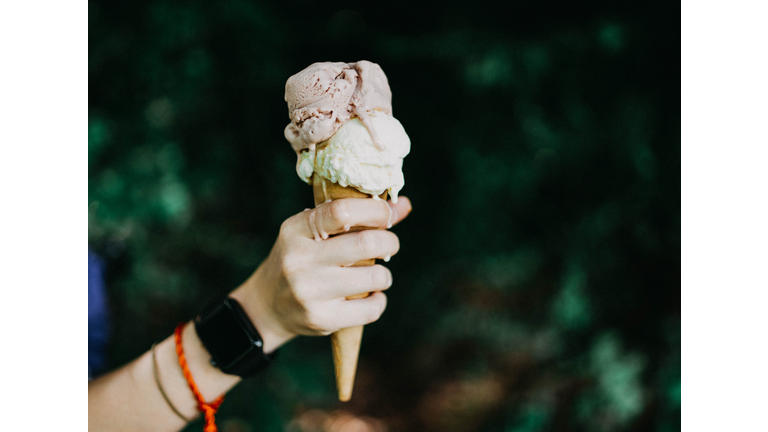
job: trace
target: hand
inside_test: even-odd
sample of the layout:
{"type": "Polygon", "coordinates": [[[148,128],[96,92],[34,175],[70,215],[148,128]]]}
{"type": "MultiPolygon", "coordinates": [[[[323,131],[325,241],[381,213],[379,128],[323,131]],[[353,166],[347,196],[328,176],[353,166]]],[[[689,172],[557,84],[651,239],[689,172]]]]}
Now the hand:
{"type": "Polygon", "coordinates": [[[383,229],[346,232],[352,227],[389,227],[403,220],[412,208],[407,197],[401,197],[397,204],[371,199],[342,199],[326,203],[293,216],[282,224],[279,235],[269,256],[246,282],[231,294],[241,303],[264,339],[264,350],[267,354],[297,335],[326,335],[343,328],[368,324],[377,320],[386,308],[386,295],[382,292],[392,286],[392,276],[389,270],[381,265],[362,267],[349,267],[352,263],[371,258],[383,258],[395,255],[399,249],[399,241],[396,235],[383,229]],[[373,293],[366,298],[347,301],[345,297],[368,292],[373,293]]]}

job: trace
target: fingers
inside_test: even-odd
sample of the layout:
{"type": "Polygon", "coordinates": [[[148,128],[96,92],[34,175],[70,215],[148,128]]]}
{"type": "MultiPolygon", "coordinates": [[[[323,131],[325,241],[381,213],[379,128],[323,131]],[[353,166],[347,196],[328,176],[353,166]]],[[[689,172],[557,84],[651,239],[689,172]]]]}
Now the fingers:
{"type": "Polygon", "coordinates": [[[291,225],[300,235],[317,240],[327,239],[331,235],[348,231],[352,227],[375,227],[388,228],[401,221],[410,212],[411,206],[410,202],[406,197],[402,197],[396,205],[384,200],[345,198],[321,204],[313,209],[308,209],[291,219],[291,225]]]}
{"type": "Polygon", "coordinates": [[[398,252],[400,246],[398,237],[394,233],[384,230],[365,230],[334,237],[325,241],[320,245],[321,250],[317,257],[322,263],[337,266],[348,266],[362,260],[376,258],[387,260],[398,252]]]}
{"type": "Polygon", "coordinates": [[[333,325],[337,329],[369,324],[378,320],[386,309],[387,302],[387,298],[385,294],[381,292],[373,292],[370,296],[363,299],[349,300],[339,300],[338,304],[334,308],[337,312],[333,325]]]}
{"type": "Polygon", "coordinates": [[[400,244],[396,235],[386,229],[402,221],[412,209],[409,198],[401,197],[397,204],[375,199],[342,199],[323,204],[293,216],[284,222],[272,253],[278,282],[282,283],[287,302],[282,315],[294,334],[328,334],[342,328],[368,324],[378,319],[386,308],[387,298],[382,292],[392,286],[392,274],[384,266],[348,267],[353,264],[371,258],[387,259],[399,251],[400,244]],[[349,300],[345,298],[362,293],[372,293],[364,299],[349,300]],[[353,227],[384,228],[348,232],[353,227]],[[313,238],[317,243],[308,241],[313,238]]]}
{"type": "Polygon", "coordinates": [[[377,291],[382,291],[391,287],[393,282],[392,274],[387,268],[381,265],[345,268],[340,267],[332,268],[316,279],[309,289],[302,293],[307,301],[343,299],[350,296],[377,291]]]}
{"type": "Polygon", "coordinates": [[[369,324],[379,319],[386,308],[387,302],[387,296],[380,292],[375,292],[366,298],[353,300],[339,299],[327,302],[321,307],[307,312],[304,323],[304,332],[299,332],[303,334],[319,334],[326,335],[345,328],[369,324]]]}
{"type": "Polygon", "coordinates": [[[407,197],[403,196],[404,197],[399,197],[397,204],[392,204],[390,200],[389,202],[393,209],[396,213],[394,218],[392,220],[391,226],[396,225],[408,216],[412,210],[412,205],[410,201],[407,197]]]}

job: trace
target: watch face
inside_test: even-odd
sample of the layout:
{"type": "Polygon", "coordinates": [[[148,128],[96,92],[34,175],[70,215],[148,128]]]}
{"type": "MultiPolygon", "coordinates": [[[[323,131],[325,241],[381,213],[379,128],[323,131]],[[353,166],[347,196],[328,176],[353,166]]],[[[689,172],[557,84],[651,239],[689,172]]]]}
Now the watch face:
{"type": "Polygon", "coordinates": [[[238,318],[233,310],[226,304],[221,304],[217,309],[206,317],[201,322],[200,331],[204,331],[207,335],[200,335],[201,339],[204,338],[214,361],[219,368],[226,368],[255,348],[254,343],[242,329],[238,318]]]}

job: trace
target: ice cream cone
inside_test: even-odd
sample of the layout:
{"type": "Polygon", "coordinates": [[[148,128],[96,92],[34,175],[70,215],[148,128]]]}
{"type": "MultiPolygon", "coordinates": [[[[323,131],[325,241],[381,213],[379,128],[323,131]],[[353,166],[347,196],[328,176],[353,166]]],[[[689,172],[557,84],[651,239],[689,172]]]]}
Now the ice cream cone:
{"type": "MultiPolygon", "coordinates": [[[[334,62],[317,62],[289,78],[286,82],[284,98],[288,106],[288,115],[291,120],[283,132],[297,156],[296,172],[303,181],[313,186],[315,205],[342,198],[360,198],[387,199],[388,194],[396,204],[399,192],[405,184],[402,169],[403,159],[410,152],[411,142],[401,123],[392,116],[392,98],[386,75],[378,64],[363,60],[354,63],[334,62]]],[[[339,399],[346,402],[350,399],[353,387],[362,333],[361,327],[344,329],[332,335],[333,350],[339,399]]],[[[327,234],[310,222],[314,237],[319,240],[327,234]]],[[[375,265],[375,258],[354,263],[354,267],[375,265]]],[[[367,297],[368,293],[346,298],[350,300],[367,297]]],[[[350,231],[377,228],[353,227],[350,231]]],[[[314,212],[308,215],[313,221],[314,212]]]]}
{"type": "MultiPolygon", "coordinates": [[[[363,330],[363,325],[339,330],[331,335],[334,363],[339,400],[344,401],[350,400],[353,388],[363,330]]],[[[371,195],[363,193],[352,187],[344,187],[336,183],[331,182],[314,172],[312,180],[315,205],[343,198],[371,198],[371,195]]],[[[375,259],[369,259],[356,262],[352,267],[367,266],[375,265],[375,259]]],[[[357,295],[346,297],[348,301],[367,297],[370,293],[365,293],[357,295]]],[[[351,227],[349,231],[356,231],[368,229],[379,229],[375,227],[351,227]]],[[[378,196],[382,199],[387,199],[387,191],[378,196]]]]}

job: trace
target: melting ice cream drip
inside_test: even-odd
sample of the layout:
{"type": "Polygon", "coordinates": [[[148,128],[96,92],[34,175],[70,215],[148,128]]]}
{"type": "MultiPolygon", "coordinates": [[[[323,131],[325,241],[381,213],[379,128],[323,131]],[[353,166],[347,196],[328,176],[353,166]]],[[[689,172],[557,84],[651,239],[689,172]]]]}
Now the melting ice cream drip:
{"type": "Polygon", "coordinates": [[[396,204],[398,200],[399,188],[394,188],[390,187],[388,191],[393,204],[396,204]]]}
{"type": "MultiPolygon", "coordinates": [[[[392,210],[391,206],[387,203],[386,202],[389,213],[388,221],[387,225],[387,229],[391,228],[393,223],[392,220],[392,210]]],[[[389,260],[384,260],[387,261],[389,260]]]]}
{"type": "Polygon", "coordinates": [[[323,211],[327,206],[323,207],[321,204],[313,209],[308,209],[304,211],[310,211],[308,218],[308,223],[312,234],[315,241],[320,241],[328,238],[329,236],[322,226],[323,218],[323,211]]]}
{"type": "Polygon", "coordinates": [[[323,191],[324,197],[324,202],[327,203],[331,201],[330,197],[328,195],[326,186],[326,182],[324,177],[320,176],[320,177],[322,184],[323,191]]]}
{"type": "Polygon", "coordinates": [[[359,119],[368,131],[376,148],[380,151],[384,151],[386,148],[379,138],[371,121],[368,113],[363,109],[355,108],[355,113],[359,119]]]}

